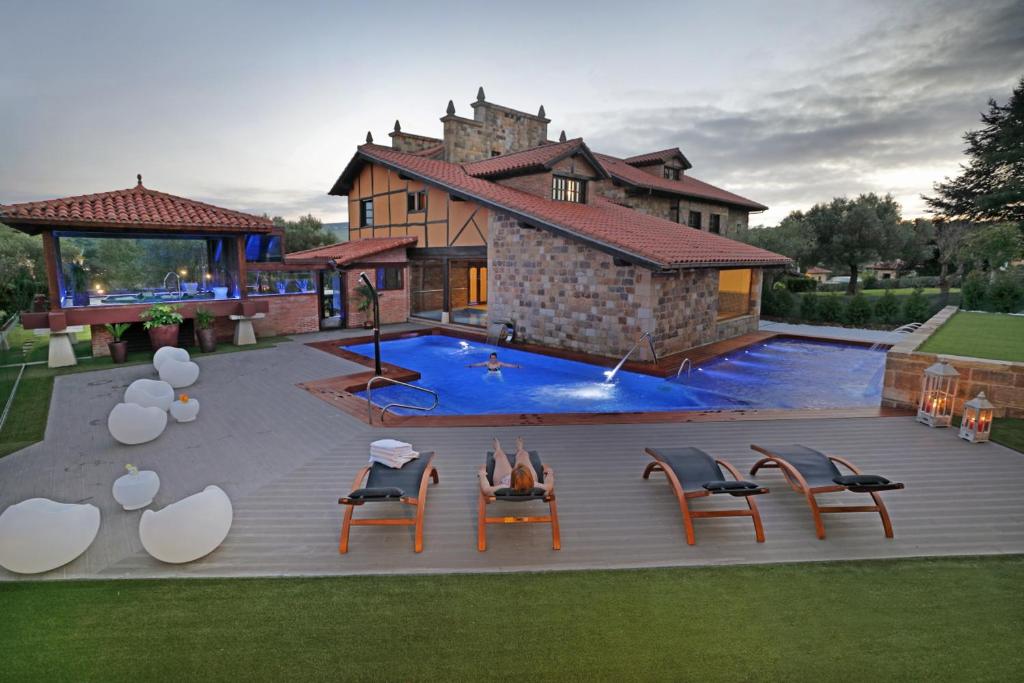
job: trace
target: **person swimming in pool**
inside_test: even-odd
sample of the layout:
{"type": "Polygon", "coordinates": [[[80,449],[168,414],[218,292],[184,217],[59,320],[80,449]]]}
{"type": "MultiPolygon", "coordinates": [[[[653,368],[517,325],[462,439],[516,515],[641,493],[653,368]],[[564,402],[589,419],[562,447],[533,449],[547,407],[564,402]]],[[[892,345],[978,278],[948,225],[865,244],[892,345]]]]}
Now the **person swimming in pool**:
{"type": "Polygon", "coordinates": [[[526,494],[536,488],[548,491],[548,484],[539,482],[537,473],[530,460],[529,452],[525,449],[522,437],[517,437],[516,442],[516,453],[514,463],[510,463],[497,438],[493,441],[494,449],[495,465],[492,477],[494,484],[488,482],[485,470],[479,473],[481,489],[484,494],[490,496],[500,489],[509,489],[518,494],[526,494]]]}
{"type": "Polygon", "coordinates": [[[478,363],[470,364],[466,367],[486,367],[491,372],[498,372],[503,368],[520,368],[521,366],[517,364],[507,363],[503,362],[498,359],[497,353],[491,352],[487,361],[478,363]]]}

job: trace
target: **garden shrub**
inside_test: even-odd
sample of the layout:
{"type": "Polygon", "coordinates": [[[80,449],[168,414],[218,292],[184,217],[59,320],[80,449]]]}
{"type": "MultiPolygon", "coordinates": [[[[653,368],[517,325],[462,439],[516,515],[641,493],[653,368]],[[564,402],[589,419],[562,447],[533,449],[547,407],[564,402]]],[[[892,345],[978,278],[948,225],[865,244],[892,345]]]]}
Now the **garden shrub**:
{"type": "Polygon", "coordinates": [[[1011,313],[1019,311],[1024,300],[1024,287],[1009,273],[999,273],[988,289],[988,302],[993,310],[1004,313],[1011,313]]]}
{"type": "Polygon", "coordinates": [[[988,284],[986,276],[982,272],[975,271],[966,276],[963,281],[961,292],[961,307],[968,310],[981,310],[985,303],[987,296],[988,284]]]}
{"type": "Polygon", "coordinates": [[[818,315],[821,320],[825,322],[839,322],[843,314],[843,309],[842,296],[823,296],[818,303],[818,315]]]}
{"type": "Polygon", "coordinates": [[[844,321],[848,324],[858,326],[862,326],[866,324],[871,320],[872,314],[871,306],[866,296],[858,293],[847,301],[846,308],[844,312],[844,321]]]}
{"type": "Polygon", "coordinates": [[[809,321],[813,321],[817,319],[818,315],[818,296],[812,293],[804,293],[800,299],[800,308],[799,312],[801,320],[809,321]]]}
{"type": "Polygon", "coordinates": [[[874,289],[878,287],[879,282],[877,277],[872,274],[868,274],[863,280],[863,289],[874,289]]]}
{"type": "Polygon", "coordinates": [[[784,317],[788,316],[793,306],[793,296],[785,287],[777,288],[766,289],[762,291],[762,314],[772,317],[784,317]]]}
{"type": "Polygon", "coordinates": [[[818,282],[812,278],[800,277],[790,277],[783,281],[787,290],[794,293],[811,292],[816,291],[818,282]]]}
{"type": "Polygon", "coordinates": [[[903,317],[908,322],[925,322],[930,316],[931,307],[928,301],[925,297],[921,288],[915,288],[913,292],[904,300],[903,307],[903,317]]]}
{"type": "Polygon", "coordinates": [[[878,322],[890,324],[896,324],[900,318],[900,305],[898,300],[891,290],[887,290],[876,302],[875,307],[875,317],[878,322]]]}

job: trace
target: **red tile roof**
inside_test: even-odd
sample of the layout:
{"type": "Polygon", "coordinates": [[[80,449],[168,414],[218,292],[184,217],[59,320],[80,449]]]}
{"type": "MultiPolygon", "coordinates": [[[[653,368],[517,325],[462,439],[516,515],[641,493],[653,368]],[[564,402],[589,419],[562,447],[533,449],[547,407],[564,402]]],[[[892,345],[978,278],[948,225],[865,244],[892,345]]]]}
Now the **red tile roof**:
{"type": "Polygon", "coordinates": [[[657,163],[663,163],[673,158],[678,158],[683,161],[685,168],[690,169],[692,165],[679,148],[670,148],[668,149],[632,156],[622,160],[631,165],[640,166],[657,163]]]}
{"type": "Polygon", "coordinates": [[[679,180],[671,180],[656,176],[631,165],[624,160],[597,152],[596,156],[612,176],[631,185],[693,198],[710,200],[733,205],[756,211],[768,210],[766,206],[699,180],[686,174],[679,180]]]}
{"type": "Polygon", "coordinates": [[[416,156],[373,144],[361,145],[330,193],[347,195],[353,178],[367,161],[380,163],[422,180],[439,186],[455,194],[507,212],[523,220],[655,269],[696,267],[778,265],[790,263],[788,258],[765,250],[619,206],[596,196],[591,205],[550,200],[469,175],[461,165],[416,156]]]}
{"type": "Polygon", "coordinates": [[[581,137],[559,143],[545,144],[525,150],[501,155],[478,161],[466,163],[462,166],[468,174],[477,177],[493,177],[535,169],[542,170],[550,169],[555,163],[571,155],[579,152],[589,159],[591,163],[602,176],[607,177],[607,173],[587,147],[581,137]]]}
{"type": "Polygon", "coordinates": [[[439,144],[428,147],[414,153],[418,156],[421,156],[433,158],[439,158],[439,156],[443,154],[445,148],[443,143],[439,143],[439,144]]]}
{"type": "Polygon", "coordinates": [[[372,238],[328,245],[300,251],[288,253],[285,258],[286,262],[304,261],[333,262],[339,266],[353,263],[373,255],[398,248],[416,245],[417,237],[413,236],[404,237],[372,238]]]}
{"type": "Polygon", "coordinates": [[[128,189],[49,200],[0,206],[0,222],[31,234],[47,228],[86,230],[118,229],[145,232],[234,232],[265,233],[274,229],[270,219],[230,210],[204,203],[148,189],[142,185],[141,178],[136,186],[128,189]]]}

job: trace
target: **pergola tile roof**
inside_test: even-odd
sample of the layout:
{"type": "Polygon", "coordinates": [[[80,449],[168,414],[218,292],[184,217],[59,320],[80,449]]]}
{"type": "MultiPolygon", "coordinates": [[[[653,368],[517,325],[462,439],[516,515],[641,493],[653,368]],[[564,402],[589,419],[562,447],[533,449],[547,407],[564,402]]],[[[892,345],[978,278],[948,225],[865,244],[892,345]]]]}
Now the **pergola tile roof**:
{"type": "Polygon", "coordinates": [[[442,187],[453,193],[510,213],[531,224],[546,228],[655,269],[698,267],[732,267],[784,265],[790,262],[789,258],[756,247],[639,212],[598,197],[590,204],[556,201],[530,194],[471,175],[461,165],[412,155],[374,144],[365,144],[360,147],[331,191],[332,194],[348,194],[353,179],[366,161],[381,163],[405,174],[442,187]]]}
{"type": "Polygon", "coordinates": [[[339,266],[350,264],[371,256],[398,248],[414,246],[417,242],[417,236],[405,236],[403,237],[377,238],[371,238],[322,246],[300,251],[288,253],[285,258],[286,262],[312,261],[323,262],[333,262],[339,266]]]}
{"type": "Polygon", "coordinates": [[[137,229],[141,232],[232,232],[265,233],[274,229],[270,219],[227,209],[197,201],[152,190],[142,186],[141,179],[135,187],[122,190],[0,206],[0,222],[28,233],[33,234],[47,228],[94,231],[105,229],[132,230],[137,229]]]}

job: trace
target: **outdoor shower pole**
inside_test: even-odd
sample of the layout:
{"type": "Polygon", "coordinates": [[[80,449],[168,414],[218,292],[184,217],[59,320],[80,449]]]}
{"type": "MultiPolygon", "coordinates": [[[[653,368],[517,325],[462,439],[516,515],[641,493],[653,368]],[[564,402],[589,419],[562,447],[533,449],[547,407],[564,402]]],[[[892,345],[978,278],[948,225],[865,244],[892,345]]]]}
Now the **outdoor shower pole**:
{"type": "Polygon", "coordinates": [[[380,316],[378,295],[374,286],[370,281],[365,272],[361,272],[359,277],[369,289],[372,295],[373,303],[374,325],[374,341],[375,363],[375,374],[379,376],[383,375],[381,362],[380,343],[380,333],[379,322],[380,316]]]}

